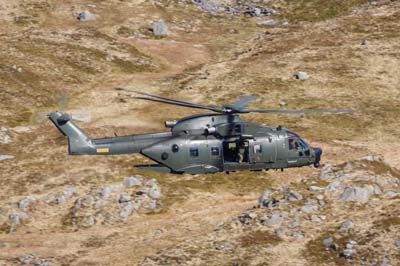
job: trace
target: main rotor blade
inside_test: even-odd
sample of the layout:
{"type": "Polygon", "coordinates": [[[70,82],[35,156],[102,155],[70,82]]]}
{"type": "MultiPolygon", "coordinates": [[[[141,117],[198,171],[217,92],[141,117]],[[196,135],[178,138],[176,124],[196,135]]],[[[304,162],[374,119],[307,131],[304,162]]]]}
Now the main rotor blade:
{"type": "Polygon", "coordinates": [[[293,110],[271,110],[253,109],[243,109],[239,111],[242,113],[248,113],[252,112],[259,113],[267,113],[286,114],[298,114],[317,113],[353,113],[357,111],[358,110],[346,109],[336,109],[332,110],[326,109],[313,109],[293,110]]]}
{"type": "Polygon", "coordinates": [[[213,111],[218,112],[225,112],[225,109],[221,107],[210,105],[204,105],[187,102],[165,97],[160,96],[142,92],[134,90],[123,88],[114,88],[117,90],[122,90],[135,93],[138,94],[148,96],[148,97],[133,97],[133,98],[152,101],[166,103],[168,104],[181,106],[200,109],[204,109],[213,111]]]}
{"type": "Polygon", "coordinates": [[[238,100],[231,104],[227,106],[235,110],[239,110],[248,105],[248,103],[258,98],[258,96],[248,95],[243,95],[238,98],[238,100]]]}
{"type": "Polygon", "coordinates": [[[189,103],[172,101],[164,100],[160,99],[156,99],[145,97],[131,97],[135,99],[145,100],[163,103],[180,106],[198,109],[204,109],[213,111],[218,112],[225,112],[225,109],[215,106],[216,107],[208,106],[204,107],[206,106],[197,105],[189,103]]]}

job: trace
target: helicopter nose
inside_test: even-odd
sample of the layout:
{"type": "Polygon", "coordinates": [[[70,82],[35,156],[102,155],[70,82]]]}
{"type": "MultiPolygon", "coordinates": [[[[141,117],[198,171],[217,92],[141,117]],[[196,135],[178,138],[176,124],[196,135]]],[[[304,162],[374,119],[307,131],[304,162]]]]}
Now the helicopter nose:
{"type": "Polygon", "coordinates": [[[320,166],[320,162],[322,153],[322,149],[320,148],[313,148],[314,152],[315,152],[315,156],[314,167],[318,168],[320,166]]]}

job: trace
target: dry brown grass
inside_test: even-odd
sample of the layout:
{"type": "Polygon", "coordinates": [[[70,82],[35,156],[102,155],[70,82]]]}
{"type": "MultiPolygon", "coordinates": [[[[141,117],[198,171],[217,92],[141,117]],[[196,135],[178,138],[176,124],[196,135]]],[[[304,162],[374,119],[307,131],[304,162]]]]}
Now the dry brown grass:
{"type": "MultiPolygon", "coordinates": [[[[288,126],[302,134],[313,144],[323,146],[325,160],[340,162],[372,151],[394,157],[400,132],[398,125],[399,107],[399,20],[398,3],[375,7],[369,6],[351,14],[353,8],[364,1],[346,1],[338,5],[333,1],[288,2],[288,6],[282,6],[280,19],[290,21],[290,25],[267,28],[256,27],[255,20],[239,17],[206,15],[190,4],[182,13],[182,7],[172,2],[162,6],[148,2],[95,1],[96,8],[92,9],[87,1],[74,0],[61,3],[57,1],[17,1],[2,18],[0,50],[0,124],[7,127],[31,126],[23,133],[11,130],[12,143],[0,146],[0,153],[16,155],[16,159],[2,161],[0,165],[0,205],[10,204],[29,194],[42,195],[72,185],[83,191],[92,186],[119,182],[129,175],[138,173],[157,178],[163,189],[165,209],[162,213],[134,217],[126,224],[93,228],[76,232],[61,224],[65,210],[57,208],[48,220],[39,219],[40,210],[35,210],[34,219],[13,234],[1,234],[0,239],[12,245],[0,251],[0,261],[13,262],[15,257],[34,252],[54,259],[65,265],[123,265],[139,263],[145,257],[189,239],[209,233],[221,222],[253,206],[257,197],[262,190],[298,180],[316,170],[305,168],[283,172],[219,174],[203,176],[183,176],[160,174],[132,168],[134,164],[149,163],[142,156],[126,155],[107,157],[74,157],[66,155],[66,140],[40,115],[57,108],[84,109],[92,114],[92,122],[79,124],[92,136],[112,135],[114,131],[123,134],[162,130],[164,120],[198,113],[194,110],[122,100],[112,88],[116,86],[127,86],[195,102],[210,104],[226,104],[241,94],[254,94],[261,97],[251,107],[278,108],[280,99],[288,103],[287,108],[357,108],[360,112],[353,115],[313,115],[300,117],[247,115],[249,121],[288,126]],[[171,35],[161,39],[127,39],[130,33],[146,33],[150,20],[160,18],[183,29],[171,29],[171,35]],[[100,16],[96,21],[78,23],[72,14],[81,9],[89,9],[100,16]],[[294,80],[293,75],[298,69],[311,73],[311,78],[303,82],[294,80]],[[370,45],[359,46],[361,39],[369,39],[370,45]],[[115,60],[105,60],[110,52],[115,60]],[[16,71],[13,66],[22,67],[22,72],[16,71]],[[138,63],[137,59],[144,59],[147,64],[138,63]],[[13,11],[20,19],[15,23],[13,11]],[[229,33],[233,27],[238,33],[229,33]]],[[[284,246],[286,242],[263,232],[254,232],[242,238],[242,243],[249,247],[271,242],[284,246]]],[[[295,254],[291,261],[307,261],[299,251],[304,245],[300,243],[279,255],[295,254]]],[[[381,223],[397,229],[391,218],[381,223]]],[[[316,261],[331,260],[318,252],[316,261]]],[[[372,170],[385,172],[387,168],[377,165],[372,170]]],[[[399,166],[399,160],[389,160],[392,164],[399,166]]],[[[298,189],[305,189],[304,185],[298,184],[298,189]]],[[[317,240],[308,244],[317,245],[317,240]]]]}

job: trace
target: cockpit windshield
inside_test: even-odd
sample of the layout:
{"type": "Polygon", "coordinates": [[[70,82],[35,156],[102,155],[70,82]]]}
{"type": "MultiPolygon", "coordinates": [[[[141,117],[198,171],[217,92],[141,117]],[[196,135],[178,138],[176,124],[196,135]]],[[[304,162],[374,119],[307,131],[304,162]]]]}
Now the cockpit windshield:
{"type": "Polygon", "coordinates": [[[289,149],[300,149],[300,148],[304,150],[308,149],[309,147],[308,143],[298,135],[296,133],[289,131],[287,131],[287,133],[289,144],[289,149]]]}

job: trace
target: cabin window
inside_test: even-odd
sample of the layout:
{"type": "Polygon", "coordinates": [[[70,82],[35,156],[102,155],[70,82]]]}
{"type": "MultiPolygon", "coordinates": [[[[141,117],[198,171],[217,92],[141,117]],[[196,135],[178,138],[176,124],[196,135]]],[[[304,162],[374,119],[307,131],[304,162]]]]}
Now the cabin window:
{"type": "Polygon", "coordinates": [[[172,151],[175,153],[179,151],[179,146],[177,144],[173,144],[172,147],[172,151]]]}
{"type": "Polygon", "coordinates": [[[193,157],[197,157],[199,156],[199,152],[198,148],[193,147],[191,148],[190,149],[190,156],[193,157]]]}
{"type": "Polygon", "coordinates": [[[262,151],[261,144],[255,144],[254,147],[254,153],[261,153],[262,151]]]}
{"type": "Polygon", "coordinates": [[[168,153],[164,152],[163,154],[162,152],[161,159],[163,160],[167,160],[168,158],[168,153]]]}
{"type": "Polygon", "coordinates": [[[219,156],[219,148],[217,147],[212,147],[211,150],[211,155],[215,156],[219,156]]]}

